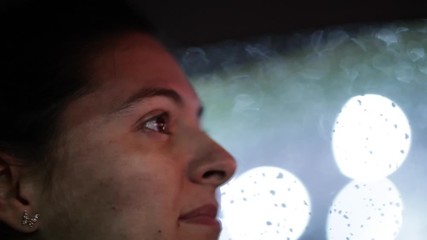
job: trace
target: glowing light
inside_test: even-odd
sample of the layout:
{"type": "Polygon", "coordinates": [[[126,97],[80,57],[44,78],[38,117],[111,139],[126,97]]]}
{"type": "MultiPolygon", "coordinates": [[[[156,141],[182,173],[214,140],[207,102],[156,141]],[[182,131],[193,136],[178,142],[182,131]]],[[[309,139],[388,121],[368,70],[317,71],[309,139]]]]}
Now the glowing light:
{"type": "Polygon", "coordinates": [[[376,239],[387,240],[396,239],[402,224],[402,218],[403,204],[398,191],[392,182],[387,179],[380,180],[382,181],[366,183],[355,181],[350,182],[346,187],[342,189],[335,199],[329,211],[329,215],[327,223],[327,230],[328,240],[343,239],[376,239]]]}
{"type": "Polygon", "coordinates": [[[289,239],[298,239],[304,231],[308,223],[311,212],[311,205],[308,194],[304,186],[299,179],[289,172],[283,169],[275,167],[258,167],[248,171],[221,188],[221,196],[223,232],[220,238],[222,240],[251,240],[266,239],[270,240],[289,239]]]}
{"type": "Polygon", "coordinates": [[[332,137],[332,144],[333,150],[337,164],[342,173],[352,179],[364,181],[373,181],[387,177],[399,168],[407,156],[411,142],[411,132],[409,123],[403,111],[394,102],[389,99],[379,95],[370,94],[368,95],[356,96],[352,98],[345,104],[336,120],[332,137]]]}

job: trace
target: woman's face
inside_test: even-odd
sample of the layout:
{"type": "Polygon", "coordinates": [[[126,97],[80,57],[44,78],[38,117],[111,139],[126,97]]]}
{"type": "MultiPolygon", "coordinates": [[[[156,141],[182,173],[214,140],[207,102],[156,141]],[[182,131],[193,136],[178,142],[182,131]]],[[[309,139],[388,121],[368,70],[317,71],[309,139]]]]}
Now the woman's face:
{"type": "Polygon", "coordinates": [[[158,42],[151,37],[140,33],[131,33],[122,37],[112,46],[98,54],[92,64],[93,73],[91,81],[97,87],[94,91],[70,103],[60,117],[60,135],[53,153],[55,164],[53,171],[52,188],[45,193],[35,208],[40,214],[39,232],[43,239],[158,240],[206,240],[218,238],[220,227],[216,219],[218,204],[215,198],[216,188],[230,178],[235,170],[235,161],[229,154],[206,135],[200,127],[201,106],[196,95],[178,66],[158,42]]]}

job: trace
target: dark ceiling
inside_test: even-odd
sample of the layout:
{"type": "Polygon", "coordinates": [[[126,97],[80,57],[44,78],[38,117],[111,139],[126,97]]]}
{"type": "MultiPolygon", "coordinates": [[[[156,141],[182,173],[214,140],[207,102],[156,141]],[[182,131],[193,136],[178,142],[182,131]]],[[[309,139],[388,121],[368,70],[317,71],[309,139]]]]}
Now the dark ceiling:
{"type": "MultiPolygon", "coordinates": [[[[285,34],[297,30],[319,28],[326,26],[339,25],[350,23],[360,23],[427,18],[427,1],[414,2],[410,1],[390,1],[384,2],[377,0],[352,2],[348,1],[335,2],[329,1],[308,1],[296,0],[292,1],[280,0],[218,0],[214,1],[204,0],[184,0],[166,1],[154,0],[150,1],[144,0],[125,0],[134,5],[138,11],[142,13],[171,41],[180,46],[194,45],[212,43],[228,39],[238,40],[268,34],[285,34]]],[[[0,4],[1,8],[21,2],[30,0],[1,0],[0,4]]]]}
{"type": "Polygon", "coordinates": [[[129,0],[134,2],[136,6],[144,12],[147,17],[173,41],[180,45],[189,45],[210,43],[230,39],[242,39],[267,34],[285,34],[296,30],[317,28],[327,26],[354,23],[379,22],[397,20],[418,19],[427,17],[427,3],[423,1],[415,4],[411,2],[397,2],[389,1],[385,3],[374,0],[367,2],[360,1],[353,3],[348,1],[335,3],[322,1],[299,1],[271,0],[219,0],[213,1],[185,0],[164,2],[160,1],[151,1],[129,0]]]}

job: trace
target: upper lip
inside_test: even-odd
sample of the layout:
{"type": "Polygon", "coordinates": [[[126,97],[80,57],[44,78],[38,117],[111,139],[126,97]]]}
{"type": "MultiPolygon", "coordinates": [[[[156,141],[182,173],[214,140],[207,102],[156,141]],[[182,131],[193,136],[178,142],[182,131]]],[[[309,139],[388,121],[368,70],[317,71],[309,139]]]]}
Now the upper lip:
{"type": "Polygon", "coordinates": [[[178,218],[181,220],[186,220],[202,216],[212,218],[216,218],[217,214],[218,208],[216,205],[212,204],[207,204],[202,206],[201,206],[189,211],[189,212],[183,214],[178,218]]]}

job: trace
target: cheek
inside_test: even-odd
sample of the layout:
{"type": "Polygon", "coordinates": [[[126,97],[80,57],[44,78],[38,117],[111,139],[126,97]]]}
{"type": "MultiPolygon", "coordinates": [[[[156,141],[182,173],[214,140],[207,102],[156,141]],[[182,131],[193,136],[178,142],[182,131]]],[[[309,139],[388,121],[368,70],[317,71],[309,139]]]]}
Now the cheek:
{"type": "Polygon", "coordinates": [[[135,143],[135,139],[127,138],[122,138],[118,140],[87,141],[80,144],[67,144],[67,149],[62,149],[61,161],[54,172],[54,182],[50,197],[46,202],[45,208],[50,212],[51,218],[50,226],[54,225],[56,229],[67,229],[68,233],[73,228],[76,232],[95,231],[95,229],[110,229],[112,225],[132,235],[134,231],[143,231],[157,233],[159,229],[166,234],[173,231],[180,211],[179,205],[182,200],[182,188],[184,181],[184,174],[180,162],[169,148],[148,146],[142,143],[135,143]],[[57,216],[67,216],[58,223],[57,216]]]}
{"type": "Polygon", "coordinates": [[[182,182],[184,172],[179,165],[178,159],[174,159],[172,152],[166,148],[149,146],[132,139],[122,138],[116,141],[106,140],[71,145],[66,145],[72,150],[65,150],[66,153],[61,161],[63,162],[56,172],[55,187],[55,197],[66,196],[66,202],[80,202],[85,205],[93,205],[100,207],[122,208],[123,206],[137,208],[149,206],[153,207],[157,204],[172,204],[178,197],[182,182]]]}

